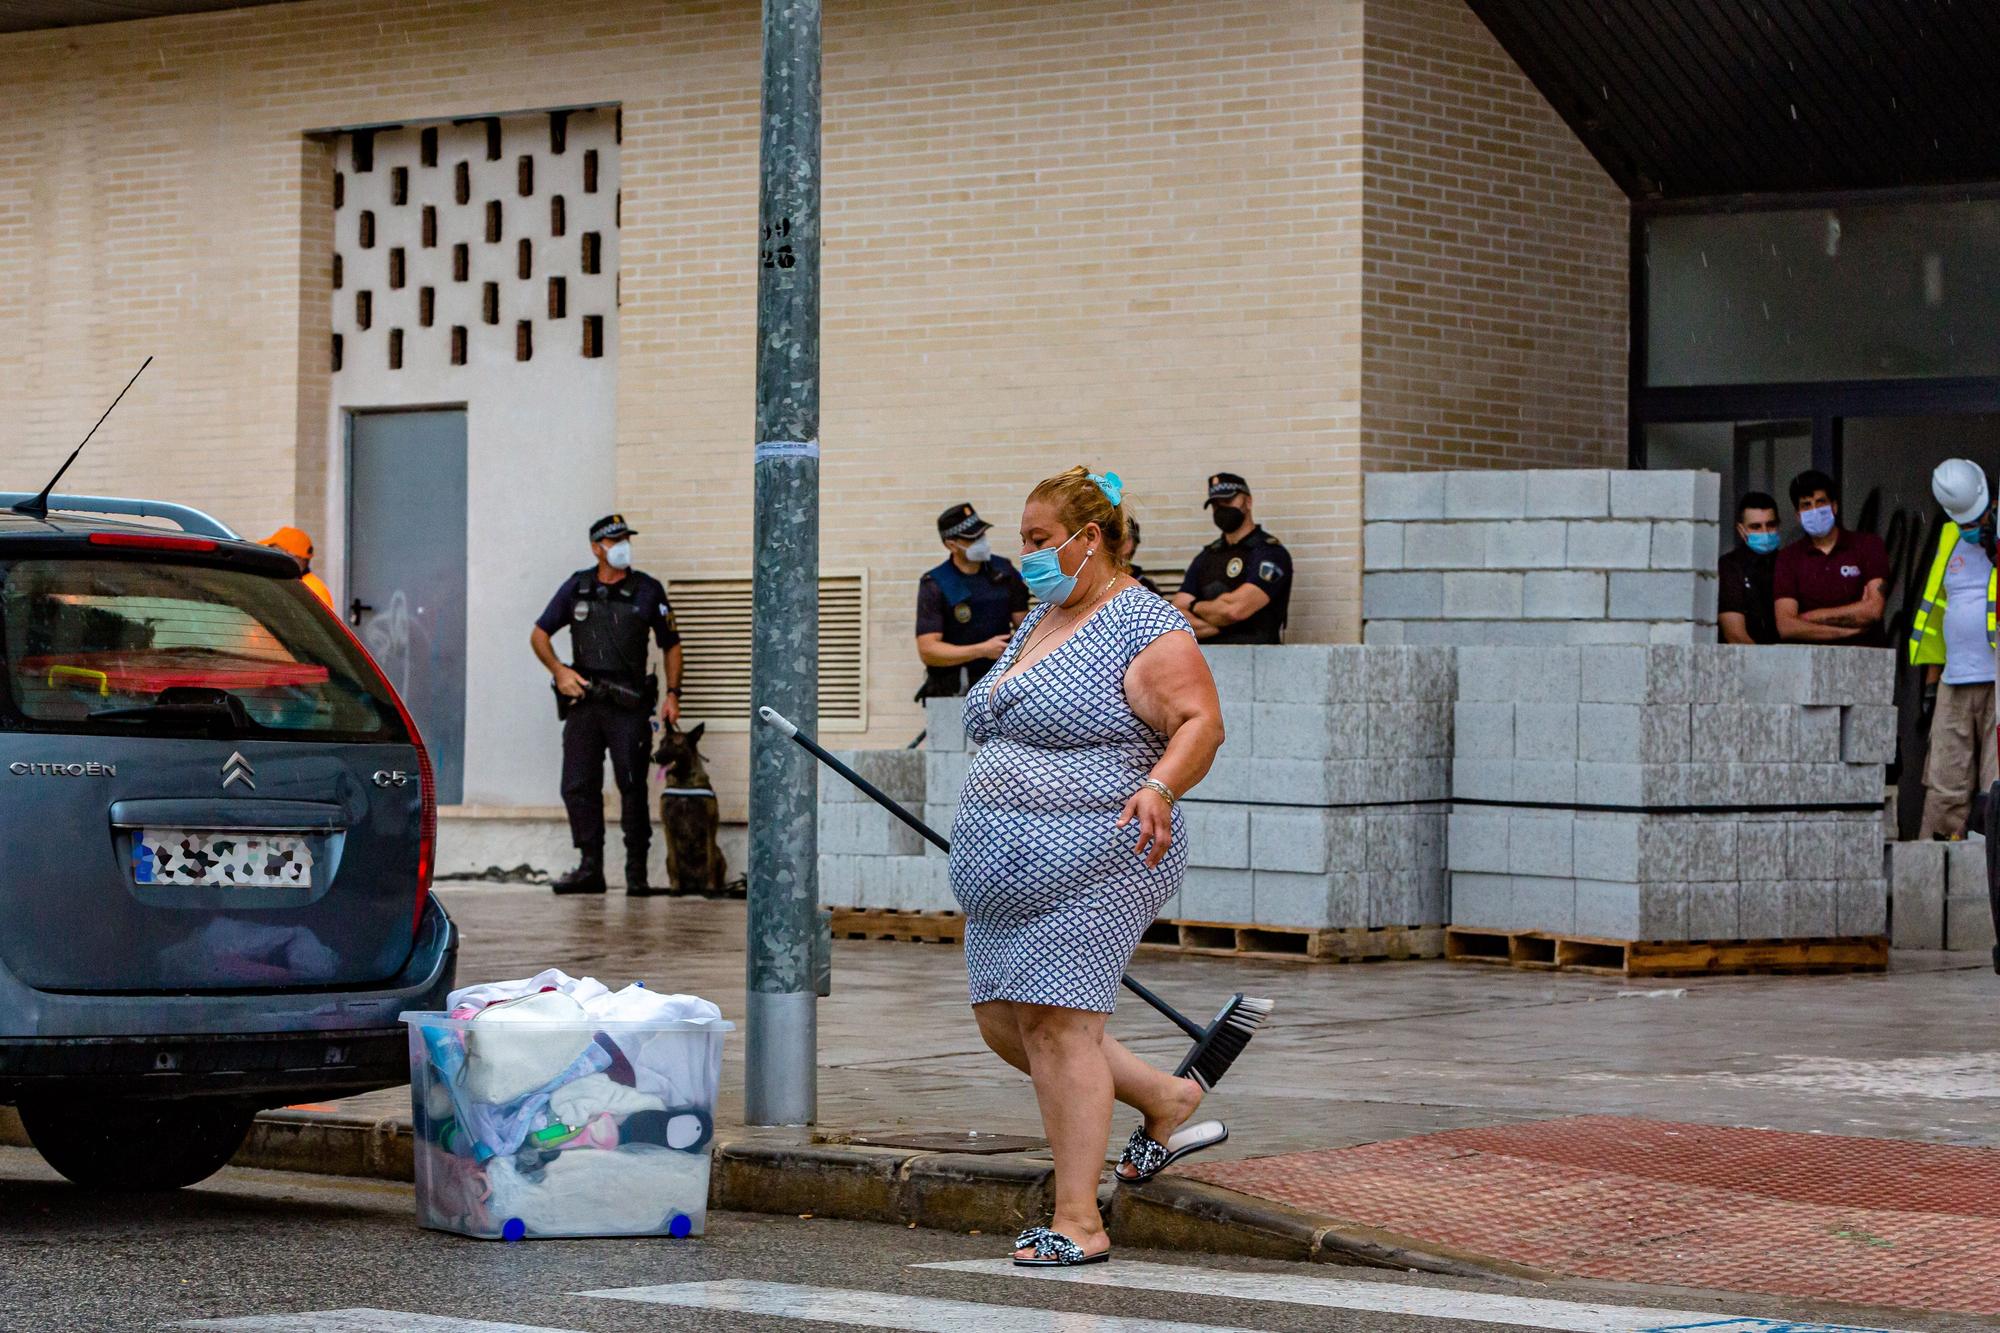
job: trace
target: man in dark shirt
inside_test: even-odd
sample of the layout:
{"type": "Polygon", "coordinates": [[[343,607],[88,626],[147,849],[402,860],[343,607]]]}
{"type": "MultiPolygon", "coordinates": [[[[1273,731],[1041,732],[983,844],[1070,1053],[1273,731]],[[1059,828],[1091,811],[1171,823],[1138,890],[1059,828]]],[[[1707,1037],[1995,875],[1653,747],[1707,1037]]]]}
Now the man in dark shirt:
{"type": "Polygon", "coordinates": [[[1788,489],[1805,535],[1779,552],[1773,575],[1774,608],[1779,635],[1786,642],[1833,643],[1873,647],[1884,646],[1885,586],[1890,570],[1885,548],[1875,535],[1848,531],[1839,522],[1838,484],[1821,471],[1809,470],[1795,478],[1788,489]]]}
{"type": "Polygon", "coordinates": [[[1235,473],[1216,473],[1208,479],[1207,507],[1222,535],[1200,551],[1171,600],[1187,618],[1199,641],[1217,644],[1278,644],[1287,618],[1293,571],[1291,556],[1280,541],[1263,530],[1254,519],[1252,495],[1245,479],[1235,473]]]}
{"type": "Polygon", "coordinates": [[[1780,544],[1778,511],[1775,499],[1764,492],[1748,492],[1740,499],[1736,514],[1737,547],[1721,556],[1718,563],[1718,642],[1741,645],[1779,643],[1772,592],[1775,561],[1780,544]]]}
{"type": "Polygon", "coordinates": [[[963,503],[947,509],[938,519],[938,533],[949,557],[921,577],[917,602],[916,647],[927,674],[917,698],[962,696],[994,665],[1029,608],[1030,598],[1025,583],[1011,562],[993,554],[986,534],[992,526],[979,517],[971,503],[963,503]]]}

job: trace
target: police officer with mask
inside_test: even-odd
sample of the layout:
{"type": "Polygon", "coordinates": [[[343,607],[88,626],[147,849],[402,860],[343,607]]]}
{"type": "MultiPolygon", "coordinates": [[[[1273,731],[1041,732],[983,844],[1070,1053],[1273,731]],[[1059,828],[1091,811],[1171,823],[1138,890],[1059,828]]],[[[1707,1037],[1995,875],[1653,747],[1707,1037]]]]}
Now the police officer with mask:
{"type": "Polygon", "coordinates": [[[1011,562],[993,554],[986,534],[992,526],[979,517],[970,502],[947,508],[938,518],[937,529],[949,557],[921,577],[917,599],[916,646],[927,676],[916,698],[963,696],[1004,652],[1012,633],[1027,613],[1030,597],[1025,584],[1011,562]]]}
{"type": "Polygon", "coordinates": [[[581,864],[552,885],[556,894],[604,893],[603,759],[608,751],[620,796],[628,895],[651,895],[646,864],[652,829],[648,807],[647,768],[658,681],[648,670],[648,638],[658,643],[664,655],[668,689],[658,701],[660,719],[668,725],[677,723],[683,663],[681,642],[663,584],[632,567],[631,529],[619,513],[594,522],[588,536],[597,563],[568,577],[536,622],[530,638],[534,653],[550,673],[564,727],[562,793],[581,864]],[[574,664],[565,666],[555,654],[551,635],[568,627],[574,664]]]}
{"type": "Polygon", "coordinates": [[[1222,536],[1202,549],[1187,571],[1181,586],[1171,599],[1187,618],[1199,641],[1217,644],[1277,644],[1287,619],[1293,569],[1291,556],[1282,544],[1255,522],[1251,491],[1242,476],[1224,472],[1210,476],[1205,504],[1222,536]]]}

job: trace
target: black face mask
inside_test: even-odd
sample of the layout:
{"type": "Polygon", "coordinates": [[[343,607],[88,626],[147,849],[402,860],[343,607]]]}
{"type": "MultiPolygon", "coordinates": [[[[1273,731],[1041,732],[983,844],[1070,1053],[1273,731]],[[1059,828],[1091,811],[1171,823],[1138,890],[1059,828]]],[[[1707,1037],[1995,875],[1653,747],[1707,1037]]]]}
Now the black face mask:
{"type": "Polygon", "coordinates": [[[1217,503],[1211,509],[1212,520],[1217,528],[1224,533],[1232,532],[1244,522],[1244,515],[1242,509],[1217,503]]]}

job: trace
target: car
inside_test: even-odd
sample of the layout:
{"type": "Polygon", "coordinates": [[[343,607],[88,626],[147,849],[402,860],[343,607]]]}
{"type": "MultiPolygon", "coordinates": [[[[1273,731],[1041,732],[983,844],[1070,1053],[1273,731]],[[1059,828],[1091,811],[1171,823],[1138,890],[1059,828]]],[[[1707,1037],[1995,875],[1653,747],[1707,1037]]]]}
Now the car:
{"type": "Polygon", "coordinates": [[[430,892],[437,819],[432,765],[408,708],[346,625],[310,592],[293,557],[240,539],[219,521],[186,506],[114,497],[0,495],[0,1026],[0,1104],[15,1104],[30,1141],[54,1168],[81,1186],[126,1190],[175,1189],[206,1178],[234,1156],[258,1110],[399,1085],[408,1080],[408,1045],[398,1014],[440,1008],[456,977],[456,926],[430,892]]]}

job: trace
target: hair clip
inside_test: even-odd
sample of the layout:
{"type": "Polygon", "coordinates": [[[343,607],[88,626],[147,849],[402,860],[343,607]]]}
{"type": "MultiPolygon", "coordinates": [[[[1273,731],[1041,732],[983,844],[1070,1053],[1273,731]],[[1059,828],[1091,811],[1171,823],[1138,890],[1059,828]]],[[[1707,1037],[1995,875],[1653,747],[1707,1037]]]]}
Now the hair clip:
{"type": "Polygon", "coordinates": [[[1115,507],[1122,504],[1123,482],[1115,471],[1102,474],[1088,473],[1089,480],[1095,483],[1108,501],[1115,507]]]}

